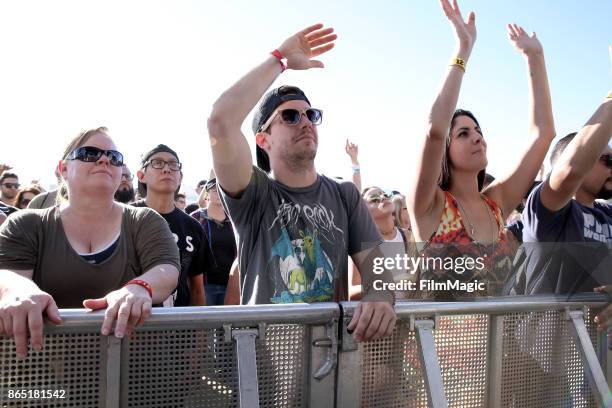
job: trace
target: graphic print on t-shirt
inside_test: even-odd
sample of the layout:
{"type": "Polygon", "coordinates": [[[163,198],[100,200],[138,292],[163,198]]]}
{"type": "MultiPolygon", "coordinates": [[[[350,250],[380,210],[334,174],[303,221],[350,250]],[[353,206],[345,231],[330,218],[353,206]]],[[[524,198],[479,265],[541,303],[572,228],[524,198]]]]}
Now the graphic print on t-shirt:
{"type": "Polygon", "coordinates": [[[344,232],[335,225],[333,213],[320,204],[312,206],[289,203],[282,201],[277,210],[277,216],[267,231],[278,231],[273,227],[280,227],[280,235],[272,247],[267,267],[268,272],[274,282],[274,296],[269,300],[273,303],[319,302],[332,300],[334,290],[333,283],[336,274],[329,256],[323,248],[332,248],[337,245],[338,239],[344,241],[344,232]]]}
{"type": "Polygon", "coordinates": [[[584,237],[586,241],[592,240],[597,241],[604,243],[612,243],[612,231],[610,231],[610,225],[601,223],[591,214],[587,213],[583,213],[584,221],[584,237]]]}

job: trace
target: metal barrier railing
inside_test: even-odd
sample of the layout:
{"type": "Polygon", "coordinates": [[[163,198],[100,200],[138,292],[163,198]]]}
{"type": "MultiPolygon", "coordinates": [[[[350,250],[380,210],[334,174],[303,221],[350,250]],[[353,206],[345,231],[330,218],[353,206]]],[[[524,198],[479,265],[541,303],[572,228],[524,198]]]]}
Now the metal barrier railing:
{"type": "Polygon", "coordinates": [[[597,334],[592,321],[594,311],[608,303],[605,295],[591,294],[569,299],[550,296],[501,298],[453,303],[415,302],[397,303],[398,322],[392,336],[372,342],[357,344],[345,330],[357,303],[348,302],[305,305],[277,305],[158,309],[131,338],[119,339],[98,334],[104,314],[73,310],[61,310],[62,326],[45,326],[44,351],[30,353],[26,360],[17,360],[13,340],[0,338],[0,407],[46,406],[55,407],[363,407],[583,407],[610,406],[610,392],[605,378],[607,355],[606,333],[597,334]]]}
{"type": "Polygon", "coordinates": [[[605,376],[607,361],[606,332],[597,335],[593,322],[594,311],[607,304],[607,296],[585,294],[570,298],[550,296],[526,296],[484,299],[467,302],[409,302],[396,304],[398,323],[392,336],[375,342],[356,344],[345,332],[357,303],[342,303],[341,350],[339,359],[337,407],[501,407],[581,407],[612,406],[612,401],[605,376]]]}

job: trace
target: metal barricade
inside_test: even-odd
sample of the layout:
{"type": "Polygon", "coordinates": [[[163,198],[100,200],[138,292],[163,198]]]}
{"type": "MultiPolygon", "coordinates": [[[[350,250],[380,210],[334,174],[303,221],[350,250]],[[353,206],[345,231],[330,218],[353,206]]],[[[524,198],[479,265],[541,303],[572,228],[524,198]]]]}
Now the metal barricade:
{"type": "Polygon", "coordinates": [[[357,303],[297,305],[277,305],[158,309],[131,338],[120,339],[99,334],[103,312],[89,313],[82,310],[61,310],[63,325],[45,327],[44,351],[31,352],[26,360],[16,359],[13,339],[0,338],[0,407],[293,407],[439,407],[486,408],[581,407],[611,406],[610,393],[604,374],[608,372],[606,332],[598,335],[592,322],[596,311],[609,302],[605,295],[591,294],[567,299],[550,296],[496,298],[467,302],[406,302],[396,304],[398,322],[392,336],[358,345],[346,331],[357,303]]]}
{"type": "Polygon", "coordinates": [[[30,352],[25,360],[17,360],[13,340],[0,337],[0,407],[148,407],[326,407],[333,407],[339,307],[333,302],[311,305],[276,305],[169,309],[155,309],[151,317],[129,338],[122,339],[98,334],[104,317],[101,312],[89,313],[82,310],[61,310],[62,326],[45,326],[45,339],[43,352],[30,352]],[[35,390],[55,390],[63,393],[49,398],[35,398],[35,390]],[[19,391],[19,398],[15,397],[14,391],[19,391]],[[8,390],[14,393],[9,399],[8,390]]]}
{"type": "Polygon", "coordinates": [[[596,310],[607,304],[607,296],[589,294],[568,298],[551,296],[526,296],[494,298],[464,302],[401,302],[396,305],[398,323],[392,336],[368,343],[356,344],[345,330],[358,303],[342,302],[341,350],[339,354],[337,392],[337,407],[386,407],[442,407],[481,408],[583,407],[612,406],[609,389],[605,381],[607,359],[606,332],[598,334],[592,321],[596,310]]]}

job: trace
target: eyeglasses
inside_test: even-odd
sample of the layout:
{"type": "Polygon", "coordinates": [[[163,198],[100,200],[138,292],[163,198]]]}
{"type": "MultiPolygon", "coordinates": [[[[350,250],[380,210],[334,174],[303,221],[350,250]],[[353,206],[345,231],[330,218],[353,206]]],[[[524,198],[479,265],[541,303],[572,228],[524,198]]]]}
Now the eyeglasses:
{"type": "Polygon", "coordinates": [[[310,108],[301,110],[290,108],[275,111],[270,117],[262,126],[260,131],[263,132],[268,129],[275,117],[280,114],[281,119],[283,123],[289,125],[293,126],[298,124],[301,120],[303,113],[311,123],[316,126],[322,123],[322,112],[320,109],[310,108]]]}
{"type": "Polygon", "coordinates": [[[124,178],[126,181],[131,181],[129,182],[133,181],[133,175],[129,174],[125,174],[125,173],[121,175],[121,179],[123,182],[124,178]]]}
{"type": "Polygon", "coordinates": [[[8,182],[6,183],[1,184],[1,185],[8,189],[17,189],[21,186],[20,185],[19,183],[11,183],[8,182]]]}
{"type": "Polygon", "coordinates": [[[109,160],[109,162],[112,166],[121,167],[123,164],[123,156],[120,152],[113,150],[106,150],[100,149],[96,147],[90,146],[84,146],[76,149],[71,152],[66,158],[68,160],[77,160],[85,162],[95,162],[99,160],[103,154],[106,155],[109,160]]]}
{"type": "Polygon", "coordinates": [[[379,195],[372,195],[366,198],[366,202],[371,203],[380,203],[391,198],[391,195],[386,193],[383,193],[379,195]]]}
{"type": "Polygon", "coordinates": [[[167,164],[171,171],[177,171],[181,170],[183,164],[176,161],[167,161],[159,159],[152,159],[144,163],[144,167],[151,165],[152,168],[157,169],[163,169],[167,164]]]}
{"type": "Polygon", "coordinates": [[[601,155],[599,159],[601,160],[604,165],[610,169],[612,169],[612,154],[609,153],[601,155]]]}

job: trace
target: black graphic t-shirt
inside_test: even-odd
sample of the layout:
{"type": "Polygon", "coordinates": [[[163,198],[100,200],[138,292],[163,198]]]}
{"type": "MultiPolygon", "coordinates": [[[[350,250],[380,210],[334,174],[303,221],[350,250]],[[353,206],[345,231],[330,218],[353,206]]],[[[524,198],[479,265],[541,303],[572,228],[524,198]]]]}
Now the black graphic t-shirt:
{"type": "MultiPolygon", "coordinates": [[[[179,250],[181,267],[178,285],[175,292],[171,296],[174,306],[189,306],[190,302],[189,277],[200,275],[204,273],[205,258],[207,255],[207,249],[204,245],[203,231],[201,226],[196,220],[177,208],[169,214],[160,214],[167,222],[176,242],[179,250]]],[[[131,204],[136,207],[147,207],[145,199],[131,204]]]]}
{"type": "MultiPolygon", "coordinates": [[[[292,188],[279,183],[257,167],[253,167],[251,179],[240,199],[229,198],[221,188],[220,192],[238,236],[242,304],[293,303],[306,303],[347,300],[348,256],[380,244],[382,239],[368,211],[355,186],[349,182],[339,182],[321,175],[313,185],[302,188],[292,188]]],[[[363,270],[362,274],[373,273],[363,270]]]]}

